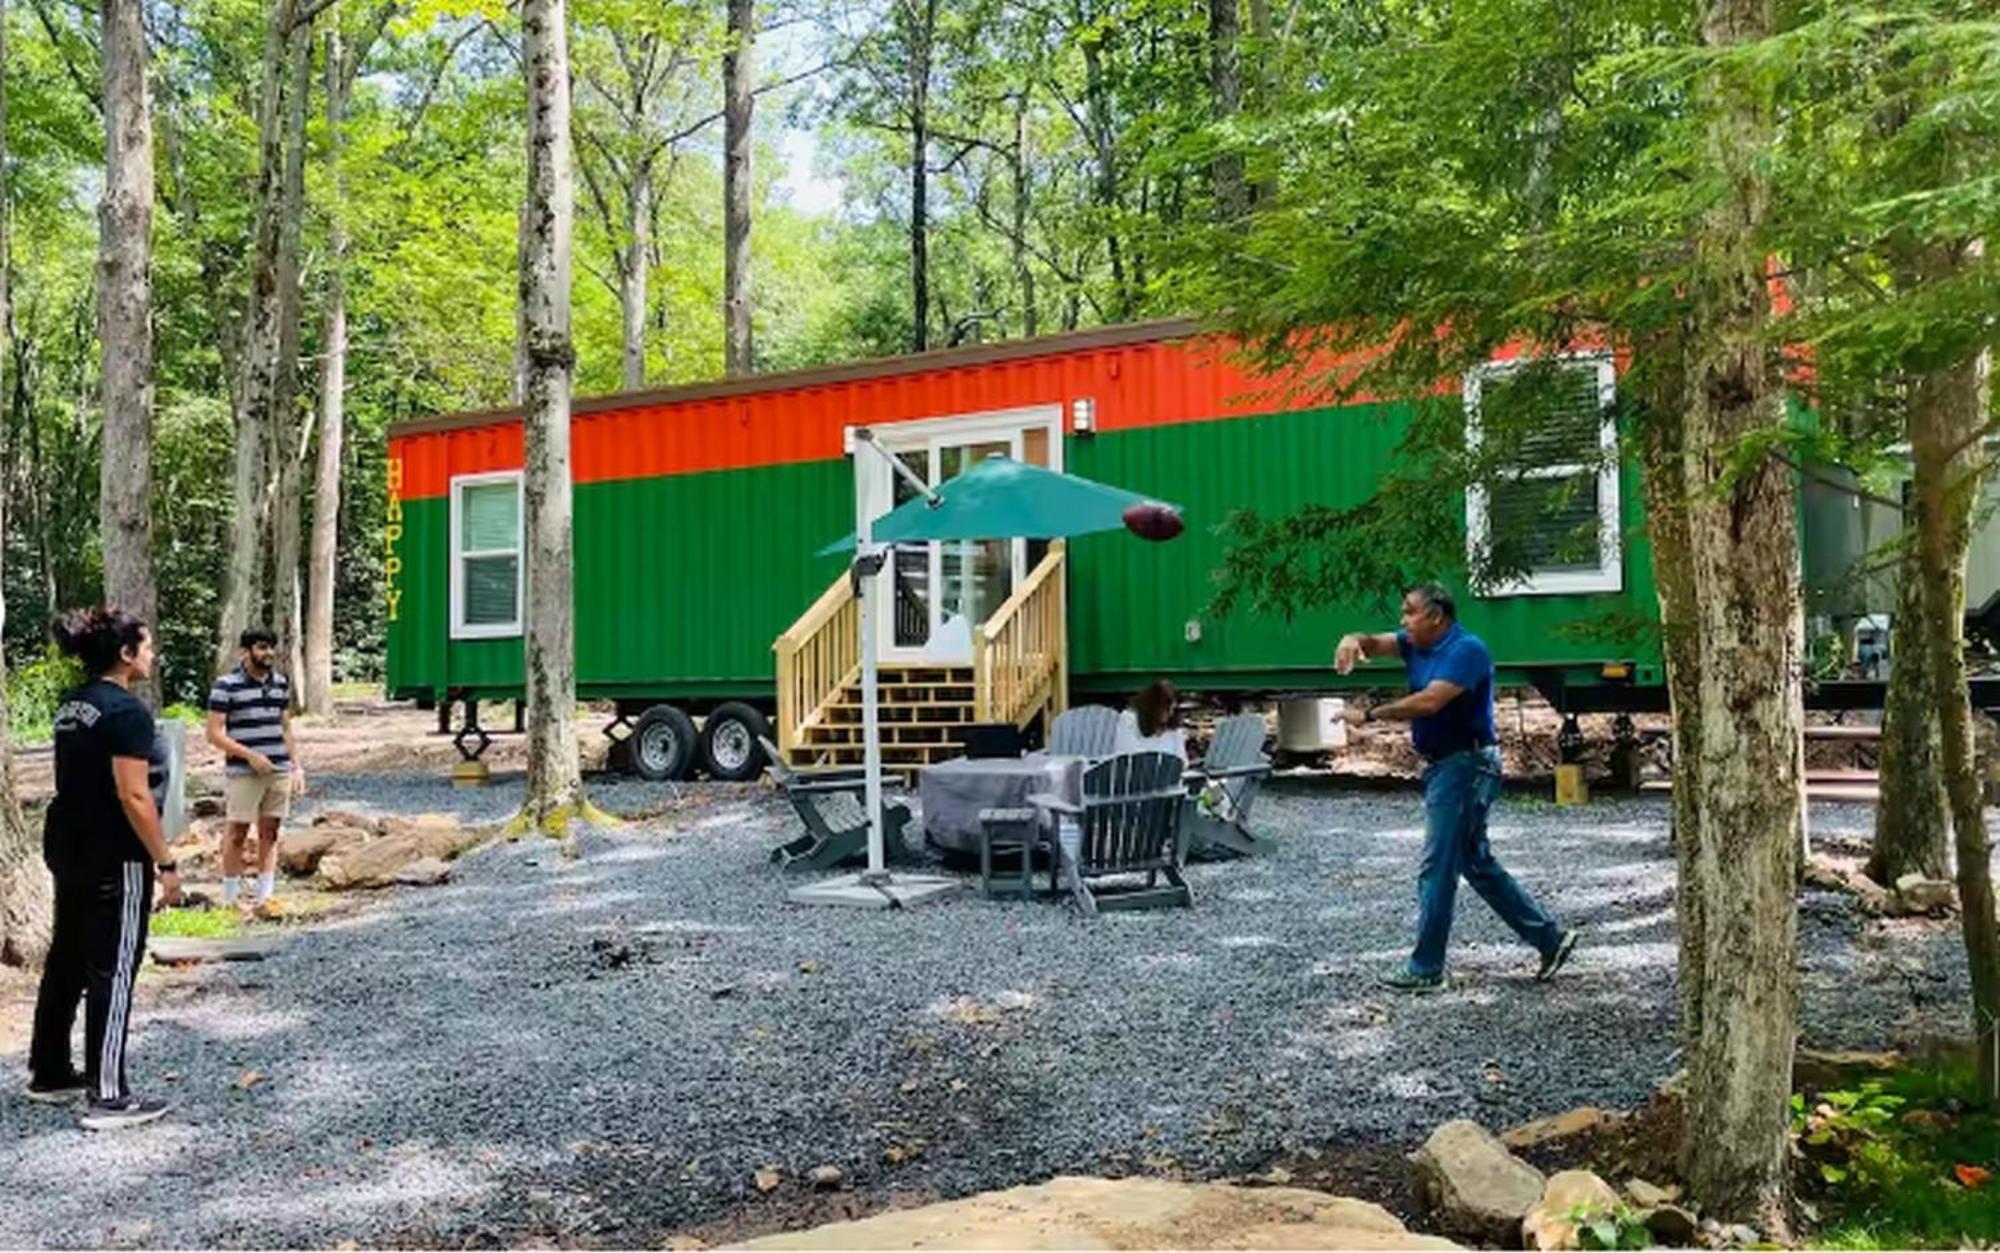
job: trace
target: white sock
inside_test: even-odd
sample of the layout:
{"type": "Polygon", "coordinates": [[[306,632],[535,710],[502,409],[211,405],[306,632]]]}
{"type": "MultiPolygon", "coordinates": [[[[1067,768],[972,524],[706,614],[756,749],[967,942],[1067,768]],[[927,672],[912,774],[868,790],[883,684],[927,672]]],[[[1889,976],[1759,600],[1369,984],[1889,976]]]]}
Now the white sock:
{"type": "Polygon", "coordinates": [[[232,875],[225,875],[222,880],[222,900],[225,905],[233,904],[237,900],[240,890],[240,877],[232,875]]]}
{"type": "Polygon", "coordinates": [[[262,904],[269,901],[274,893],[275,883],[275,872],[260,872],[257,881],[258,903],[262,904]]]}

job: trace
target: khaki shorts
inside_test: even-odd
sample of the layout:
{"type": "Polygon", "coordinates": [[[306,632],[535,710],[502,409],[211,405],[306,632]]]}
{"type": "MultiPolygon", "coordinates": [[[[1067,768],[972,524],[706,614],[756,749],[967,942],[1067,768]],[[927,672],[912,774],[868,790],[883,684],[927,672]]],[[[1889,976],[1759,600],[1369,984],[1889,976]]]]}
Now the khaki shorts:
{"type": "Polygon", "coordinates": [[[283,819],[289,816],[291,797],[291,777],[289,768],[282,768],[269,775],[230,775],[226,781],[225,817],[231,823],[252,823],[261,818],[283,819]]]}

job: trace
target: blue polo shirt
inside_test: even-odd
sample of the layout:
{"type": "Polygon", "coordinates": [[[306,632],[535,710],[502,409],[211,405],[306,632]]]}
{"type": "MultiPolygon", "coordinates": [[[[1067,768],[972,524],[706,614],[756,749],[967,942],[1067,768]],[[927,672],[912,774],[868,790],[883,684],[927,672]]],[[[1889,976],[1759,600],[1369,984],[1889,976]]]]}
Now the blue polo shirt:
{"type": "Polygon", "coordinates": [[[1411,721],[1412,743],[1420,755],[1431,762],[1461,751],[1496,743],[1493,684],[1494,664],[1486,644],[1456,623],[1430,648],[1415,647],[1404,630],[1397,631],[1397,646],[1408,672],[1409,690],[1414,693],[1440,678],[1465,689],[1436,714],[1411,721]]]}

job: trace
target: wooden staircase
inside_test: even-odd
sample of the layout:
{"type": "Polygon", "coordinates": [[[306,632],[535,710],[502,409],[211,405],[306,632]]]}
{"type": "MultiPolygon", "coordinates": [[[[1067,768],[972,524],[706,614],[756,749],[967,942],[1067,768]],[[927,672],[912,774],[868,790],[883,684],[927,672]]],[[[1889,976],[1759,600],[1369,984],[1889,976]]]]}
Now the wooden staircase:
{"type": "MultiPolygon", "coordinates": [[[[974,634],[973,665],[882,663],[878,668],[878,720],[885,766],[916,769],[965,753],[965,729],[973,724],[1008,722],[1024,728],[1045,712],[1051,717],[1067,706],[1065,548],[1058,541],[1007,601],[974,634]]],[[[857,606],[844,573],[775,644],[778,686],[776,730],[780,748],[794,766],[861,765],[864,751],[857,606]]]]}
{"type": "MultiPolygon", "coordinates": [[[[878,718],[885,766],[917,768],[964,753],[964,729],[975,721],[977,706],[973,668],[884,665],[878,669],[878,718]]],[[[827,765],[860,765],[864,761],[862,692],[858,676],[821,707],[820,717],[801,729],[800,742],[791,749],[795,761],[827,765]]]]}

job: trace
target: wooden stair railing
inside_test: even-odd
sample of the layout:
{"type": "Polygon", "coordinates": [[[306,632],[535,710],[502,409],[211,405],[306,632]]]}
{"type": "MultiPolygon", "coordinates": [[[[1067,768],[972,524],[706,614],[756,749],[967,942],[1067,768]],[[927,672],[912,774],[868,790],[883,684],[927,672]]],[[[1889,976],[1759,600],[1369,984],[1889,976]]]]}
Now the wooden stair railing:
{"type": "Polygon", "coordinates": [[[1068,684],[1066,610],[1066,544],[1055,540],[1040,563],[974,635],[975,715],[979,722],[1006,722],[1023,728],[1046,707],[1051,717],[1065,709],[1068,684]]]}
{"type": "Polygon", "coordinates": [[[823,594],[772,646],[776,656],[778,745],[789,757],[804,744],[804,733],[859,675],[859,612],[848,574],[844,571],[823,594]]]}

